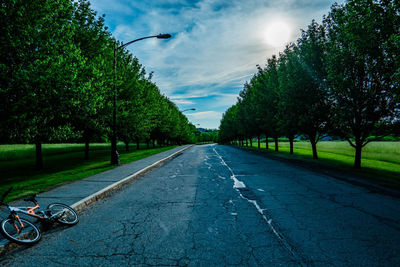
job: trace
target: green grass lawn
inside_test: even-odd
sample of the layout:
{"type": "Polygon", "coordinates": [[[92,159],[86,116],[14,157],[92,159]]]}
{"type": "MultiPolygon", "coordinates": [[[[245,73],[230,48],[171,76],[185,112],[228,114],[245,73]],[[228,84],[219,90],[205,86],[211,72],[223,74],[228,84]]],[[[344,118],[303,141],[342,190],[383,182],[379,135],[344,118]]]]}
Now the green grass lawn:
{"type": "MultiPolygon", "coordinates": [[[[274,152],[274,144],[270,142],[268,152],[280,157],[298,159],[309,162],[315,163],[332,167],[352,173],[361,175],[369,179],[372,179],[384,185],[393,187],[400,188],[400,142],[372,142],[362,149],[362,170],[355,170],[352,168],[354,161],[355,150],[345,141],[321,141],[317,144],[318,160],[312,160],[312,153],[311,144],[305,140],[298,142],[294,142],[294,155],[289,154],[289,142],[279,142],[279,153],[274,152]]],[[[262,150],[265,150],[265,143],[261,143],[262,150]]],[[[253,141],[253,147],[257,147],[257,143],[253,141]]]]}
{"type": "MultiPolygon", "coordinates": [[[[77,180],[97,174],[106,170],[114,168],[114,166],[110,166],[110,144],[90,144],[89,160],[84,160],[84,144],[43,144],[43,152],[44,170],[37,171],[35,165],[35,147],[32,145],[0,145],[0,195],[12,185],[14,189],[6,200],[8,201],[32,194],[47,190],[60,184],[77,180]]],[[[118,148],[121,164],[123,164],[141,159],[176,147],[172,146],[150,149],[141,148],[140,150],[136,150],[136,145],[131,146],[129,153],[125,152],[125,146],[121,144],[118,148]]]]}

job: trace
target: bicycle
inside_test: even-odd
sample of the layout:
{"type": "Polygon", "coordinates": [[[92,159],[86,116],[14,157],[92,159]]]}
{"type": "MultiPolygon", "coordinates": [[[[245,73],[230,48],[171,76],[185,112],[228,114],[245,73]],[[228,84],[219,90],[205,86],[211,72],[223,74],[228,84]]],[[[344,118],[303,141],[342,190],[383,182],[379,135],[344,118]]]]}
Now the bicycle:
{"type": "Polygon", "coordinates": [[[13,207],[6,203],[3,203],[5,197],[10,193],[13,188],[12,187],[7,191],[5,192],[0,200],[0,205],[6,206],[10,212],[10,215],[0,223],[0,232],[5,238],[19,244],[30,244],[37,243],[41,238],[41,233],[39,229],[36,225],[29,221],[19,217],[18,212],[35,218],[42,222],[51,222],[56,221],[61,224],[68,225],[74,225],[78,223],[78,217],[73,208],[65,204],[59,203],[55,203],[49,204],[46,210],[41,210],[36,198],[36,194],[24,199],[24,201],[31,202],[36,206],[20,207],[13,207]]]}

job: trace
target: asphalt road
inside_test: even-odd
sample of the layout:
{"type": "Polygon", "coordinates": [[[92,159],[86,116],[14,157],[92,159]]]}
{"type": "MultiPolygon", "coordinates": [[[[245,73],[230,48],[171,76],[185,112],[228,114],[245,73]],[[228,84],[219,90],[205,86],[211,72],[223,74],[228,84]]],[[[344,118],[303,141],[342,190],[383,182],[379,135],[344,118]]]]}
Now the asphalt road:
{"type": "Polygon", "coordinates": [[[249,266],[398,266],[400,262],[400,199],[378,194],[357,186],[318,173],[227,146],[208,145],[193,147],[171,161],[141,177],[110,197],[96,203],[80,214],[80,221],[78,225],[68,228],[61,227],[48,231],[37,245],[26,249],[21,249],[2,258],[0,264],[8,266],[130,266],[138,265],[249,266]]]}

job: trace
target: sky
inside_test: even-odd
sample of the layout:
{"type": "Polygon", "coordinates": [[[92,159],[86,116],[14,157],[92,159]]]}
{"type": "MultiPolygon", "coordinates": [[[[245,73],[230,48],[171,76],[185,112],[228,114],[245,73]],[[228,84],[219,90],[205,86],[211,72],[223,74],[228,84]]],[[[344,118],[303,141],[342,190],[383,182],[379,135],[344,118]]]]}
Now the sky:
{"type": "Polygon", "coordinates": [[[106,14],[105,23],[115,38],[125,43],[138,38],[165,33],[171,34],[172,38],[166,40],[153,38],[137,42],[127,47],[145,68],[147,73],[154,72],[152,80],[160,88],[161,92],[177,105],[180,110],[195,109],[183,112],[196,127],[212,129],[218,128],[223,114],[229,107],[235,104],[240,91],[245,83],[257,72],[257,65],[264,67],[267,59],[283,50],[287,42],[295,42],[300,35],[300,29],[306,29],[313,19],[320,23],[323,16],[328,14],[331,6],[335,1],[331,0],[129,0],[91,0],[92,7],[99,15],[106,14]]]}

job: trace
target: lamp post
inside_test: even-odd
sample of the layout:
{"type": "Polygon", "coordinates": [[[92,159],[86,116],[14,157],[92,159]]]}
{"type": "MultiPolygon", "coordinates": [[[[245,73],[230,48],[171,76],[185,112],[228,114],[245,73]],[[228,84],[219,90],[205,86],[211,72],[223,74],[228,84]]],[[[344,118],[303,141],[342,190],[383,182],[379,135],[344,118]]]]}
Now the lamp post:
{"type": "Polygon", "coordinates": [[[182,111],[179,112],[182,112],[183,114],[183,112],[191,110],[193,111],[197,110],[194,108],[190,108],[192,109],[186,109],[182,111]]]}
{"type": "Polygon", "coordinates": [[[117,145],[116,124],[116,112],[117,114],[116,108],[117,110],[116,103],[117,96],[116,83],[116,70],[117,66],[116,61],[116,54],[118,49],[125,47],[135,42],[146,39],[153,38],[162,39],[166,39],[171,38],[171,34],[158,34],[160,35],[149,36],[136,39],[124,44],[117,47],[117,44],[115,44],[114,51],[114,66],[113,87],[114,91],[113,100],[113,116],[112,127],[111,148],[111,165],[119,165],[120,161],[119,160],[119,155],[117,151],[117,145]]]}

